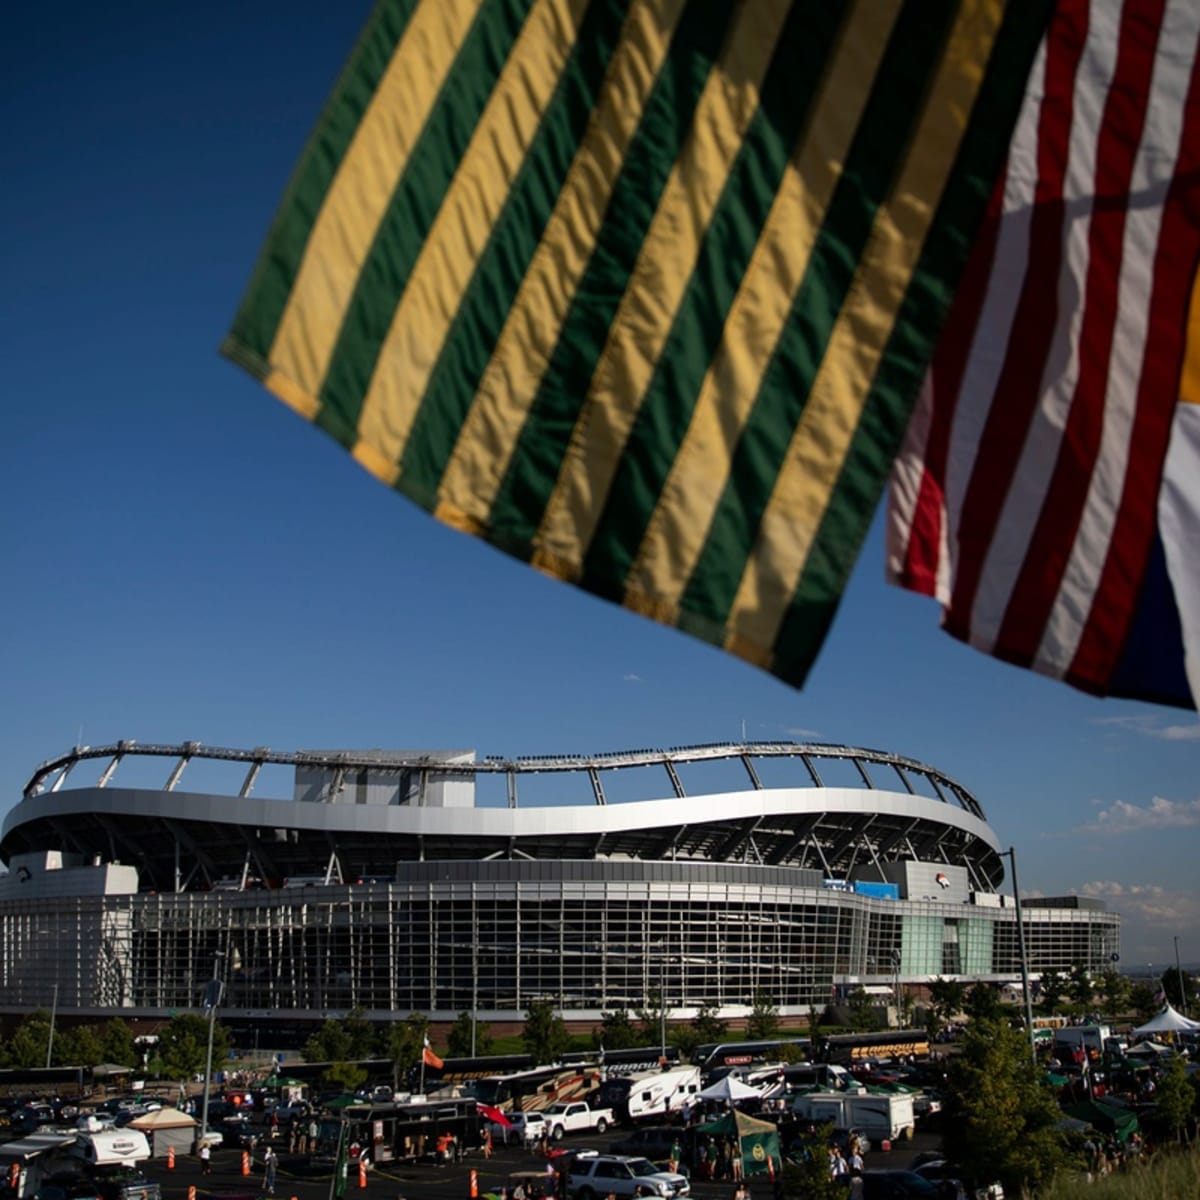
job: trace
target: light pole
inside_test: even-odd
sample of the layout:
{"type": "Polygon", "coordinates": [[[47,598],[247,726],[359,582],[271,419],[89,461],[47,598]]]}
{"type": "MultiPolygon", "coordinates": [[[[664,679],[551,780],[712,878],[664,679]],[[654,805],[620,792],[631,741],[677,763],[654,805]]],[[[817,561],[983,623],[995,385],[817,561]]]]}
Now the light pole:
{"type": "MultiPolygon", "coordinates": [[[[50,1056],[54,1051],[54,1019],[59,1011],[59,984],[54,984],[54,1000],[50,1002],[50,1035],[46,1040],[46,1066],[49,1070],[50,1062],[50,1056]]],[[[1180,946],[1180,941],[1176,936],[1175,941],[1176,954],[1180,946]]]]}
{"type": "Polygon", "coordinates": [[[890,959],[893,970],[893,989],[897,1028],[903,1028],[904,1026],[901,1010],[900,985],[899,981],[901,964],[901,955],[899,949],[892,949],[890,959]]]}
{"type": "Polygon", "coordinates": [[[1011,847],[1006,851],[999,852],[1002,857],[1008,857],[1012,865],[1012,889],[1015,902],[1018,943],[1027,1027],[1032,1060],[1035,1066],[1037,1062],[1036,1044],[1034,1034],[1031,991],[1030,986],[1026,945],[1015,858],[1015,848],[1011,847]]]}
{"type": "Polygon", "coordinates": [[[224,955],[223,951],[215,951],[213,975],[205,989],[205,1002],[209,1012],[205,1076],[200,1129],[197,1145],[208,1134],[208,1117],[211,1086],[215,1017],[222,993],[222,984],[220,978],[220,962],[224,955]]]}
{"type": "Polygon", "coordinates": [[[1185,980],[1180,966],[1179,945],[1179,937],[1175,935],[1174,942],[1175,956],[1176,960],[1177,976],[1180,988],[1183,1016],[1188,1016],[1188,1003],[1185,980]]]}

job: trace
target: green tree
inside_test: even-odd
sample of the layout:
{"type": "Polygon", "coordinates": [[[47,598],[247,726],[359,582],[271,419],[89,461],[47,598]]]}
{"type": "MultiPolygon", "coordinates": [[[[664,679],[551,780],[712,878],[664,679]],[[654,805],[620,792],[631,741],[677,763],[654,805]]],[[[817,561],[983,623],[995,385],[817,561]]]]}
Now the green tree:
{"type": "Polygon", "coordinates": [[[12,1066],[18,1068],[45,1067],[50,1034],[50,1020],[48,1012],[41,1009],[26,1016],[14,1032],[9,1044],[9,1055],[12,1066]]]}
{"type": "Polygon", "coordinates": [[[1152,986],[1143,983],[1139,983],[1132,986],[1129,998],[1129,1003],[1135,1013],[1142,1019],[1147,1019],[1155,1014],[1159,1009],[1160,1005],[1156,998],[1156,994],[1152,986]]]}
{"type": "Polygon", "coordinates": [[[713,1004],[703,1004],[698,1009],[693,1024],[700,1044],[719,1043],[726,1038],[728,1031],[728,1024],[718,1017],[718,1007],[713,1004]]]}
{"type": "Polygon", "coordinates": [[[636,1010],[639,1026],[639,1040],[648,1045],[659,1044],[670,1016],[670,1010],[666,1007],[661,992],[654,990],[649,993],[642,1007],[636,1010]]]}
{"type": "Polygon", "coordinates": [[[1158,1087],[1156,1097],[1158,1112],[1167,1126],[1179,1141],[1183,1141],[1183,1132],[1193,1111],[1196,1095],[1187,1078],[1184,1060],[1176,1054],[1169,1061],[1158,1087]]]}
{"type": "Polygon", "coordinates": [[[488,1024],[479,1022],[473,1013],[465,1010],[459,1013],[456,1023],[450,1030],[448,1036],[448,1055],[456,1057],[466,1057],[473,1054],[483,1056],[491,1053],[494,1045],[488,1024]]]}
{"type": "Polygon", "coordinates": [[[53,1047],[53,1065],[77,1065],[93,1067],[104,1061],[102,1053],[102,1044],[98,1027],[87,1025],[68,1029],[57,1030],[53,1047]]]}
{"type": "Polygon", "coordinates": [[[611,1011],[602,1011],[600,1027],[593,1033],[593,1040],[598,1047],[614,1050],[635,1047],[639,1041],[639,1035],[632,1017],[627,1008],[618,1008],[611,1011]]]}
{"type": "Polygon", "coordinates": [[[846,1189],[831,1179],[829,1165],[829,1147],[832,1136],[832,1124],[821,1124],[810,1133],[805,1125],[794,1141],[783,1176],[785,1196],[812,1200],[837,1200],[845,1197],[846,1189]]]}
{"type": "Polygon", "coordinates": [[[1094,985],[1090,972],[1084,963],[1076,963],[1071,968],[1068,980],[1068,994],[1077,1013],[1083,1014],[1093,1007],[1094,985]]]}
{"type": "Polygon", "coordinates": [[[353,1093],[367,1080],[368,1073],[366,1068],[353,1061],[337,1061],[331,1063],[322,1073],[322,1079],[330,1085],[337,1088],[344,1093],[353,1093]]]}
{"type": "Polygon", "coordinates": [[[938,1017],[944,1022],[949,1022],[962,1011],[965,998],[965,985],[958,980],[949,980],[939,977],[931,982],[929,987],[931,1006],[938,1017]]]}
{"type": "Polygon", "coordinates": [[[392,1022],[382,1034],[380,1049],[384,1057],[391,1061],[393,1074],[393,1089],[398,1091],[410,1079],[412,1072],[419,1067],[428,1030],[428,1019],[425,1014],[413,1012],[402,1022],[392,1022]]]}
{"type": "Polygon", "coordinates": [[[820,1028],[823,1014],[816,1005],[811,1005],[808,1014],[808,1033],[811,1044],[813,1061],[823,1061],[827,1040],[820,1028]]]}
{"type": "Polygon", "coordinates": [[[121,1018],[114,1018],[106,1023],[102,1028],[100,1036],[101,1044],[101,1062],[130,1067],[138,1066],[141,1062],[141,1056],[135,1043],[132,1028],[121,1018]]]}
{"type": "Polygon", "coordinates": [[[772,995],[765,991],[759,991],[754,995],[752,1009],[747,1022],[747,1033],[751,1039],[768,1039],[775,1036],[780,1026],[779,1014],[772,995]]]}
{"type": "Polygon", "coordinates": [[[1195,980],[1189,977],[1187,973],[1172,967],[1163,973],[1161,980],[1162,989],[1166,996],[1168,1002],[1175,1008],[1182,1011],[1188,1006],[1188,1000],[1194,1001],[1197,997],[1195,980]]]}
{"type": "Polygon", "coordinates": [[[375,1030],[365,1018],[361,1009],[355,1008],[342,1018],[328,1018],[317,1032],[308,1039],[304,1047],[304,1057],[310,1062],[353,1062],[370,1058],[374,1054],[375,1030]]]}
{"type": "Polygon", "coordinates": [[[553,1002],[547,998],[531,1001],[526,1013],[526,1021],[522,1037],[526,1049],[538,1064],[547,1064],[558,1060],[571,1041],[562,1017],[555,1012],[553,1002]]]}
{"type": "MultiPolygon", "coordinates": [[[[208,1018],[185,1013],[176,1015],[160,1030],[157,1055],[163,1073],[172,1079],[181,1080],[205,1073],[207,1061],[208,1018]]],[[[213,1062],[219,1062],[227,1056],[230,1044],[230,1033],[219,1021],[213,1025],[213,1062]]]]}
{"type": "Polygon", "coordinates": [[[1103,1011],[1110,1017],[1114,1017],[1127,1011],[1132,988],[1129,980],[1113,967],[1102,972],[1099,982],[1099,990],[1103,1004],[1103,1011]]]}
{"type": "Polygon", "coordinates": [[[1040,980],[1040,1007],[1043,1014],[1048,1015],[1054,1015],[1061,1006],[1068,989],[1068,983],[1065,977],[1058,971],[1052,970],[1044,973],[1040,980]]]}
{"type": "Polygon", "coordinates": [[[875,1001],[860,984],[849,996],[847,1001],[850,1012],[851,1023],[855,1031],[869,1031],[875,1029],[878,1025],[875,1001]]]}
{"type": "Polygon", "coordinates": [[[963,1010],[971,1021],[986,1020],[994,1021],[1005,1019],[1006,1013],[998,992],[992,986],[978,982],[969,992],[964,1002],[963,1010]]]}
{"type": "Polygon", "coordinates": [[[1050,1180],[1064,1160],[1064,1148],[1056,1126],[1062,1118],[1052,1091],[1042,1084],[1039,1071],[1031,1062],[1026,1034],[1001,1021],[972,1021],[961,1044],[961,1052],[952,1060],[944,1093],[945,1140],[968,1179],[981,1186],[997,1179],[1003,1183],[1006,1194],[1024,1195],[1050,1180]]]}

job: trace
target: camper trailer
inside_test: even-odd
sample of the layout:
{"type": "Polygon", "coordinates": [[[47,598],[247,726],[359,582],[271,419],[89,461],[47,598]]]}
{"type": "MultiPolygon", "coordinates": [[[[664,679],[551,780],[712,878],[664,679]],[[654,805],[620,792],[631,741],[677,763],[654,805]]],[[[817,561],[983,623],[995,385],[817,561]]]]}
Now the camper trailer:
{"type": "Polygon", "coordinates": [[[910,1094],[882,1094],[861,1090],[856,1092],[816,1092],[799,1095],[794,1105],[794,1111],[800,1119],[818,1123],[828,1122],[841,1129],[860,1128],[873,1140],[893,1140],[912,1137],[915,1129],[914,1097],[910,1094]]]}
{"type": "Polygon", "coordinates": [[[600,1103],[603,1108],[611,1108],[618,1121],[635,1123],[641,1120],[659,1119],[681,1111],[686,1101],[693,1103],[702,1088],[700,1067],[675,1068],[653,1072],[646,1072],[606,1079],[600,1086],[600,1103]]]}

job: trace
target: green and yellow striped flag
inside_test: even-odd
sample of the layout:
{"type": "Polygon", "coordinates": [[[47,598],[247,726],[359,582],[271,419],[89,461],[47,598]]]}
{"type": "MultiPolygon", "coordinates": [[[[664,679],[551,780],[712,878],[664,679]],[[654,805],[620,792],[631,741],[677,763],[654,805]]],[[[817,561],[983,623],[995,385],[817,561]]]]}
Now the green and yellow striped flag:
{"type": "Polygon", "coordinates": [[[340,442],[363,466],[450,525],[478,535],[544,571],[728,649],[799,685],[830,623],[896,450],[970,240],[983,214],[1047,17],[1049,0],[613,0],[384,0],[373,12],[291,182],[224,350],[285,402],[340,442]]]}

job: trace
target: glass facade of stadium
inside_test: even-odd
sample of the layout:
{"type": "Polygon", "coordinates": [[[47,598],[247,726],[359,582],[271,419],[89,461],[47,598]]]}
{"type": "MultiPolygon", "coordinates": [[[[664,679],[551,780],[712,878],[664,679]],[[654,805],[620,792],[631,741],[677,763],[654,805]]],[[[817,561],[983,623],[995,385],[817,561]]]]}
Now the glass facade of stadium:
{"type": "MultiPolygon", "coordinates": [[[[1001,980],[1020,977],[1015,908],[871,898],[823,888],[818,872],[742,865],[621,861],[450,861],[405,864],[397,881],[266,890],[66,897],[0,904],[0,983],[6,1008],[48,1006],[56,988],[59,1011],[163,1013],[197,1007],[219,951],[228,987],[224,1005],[247,1015],[312,1017],[359,1007],[378,1020],[417,1010],[445,1020],[466,1009],[499,1018],[519,1018],[533,998],[551,998],[567,1018],[583,1019],[617,1007],[637,1008],[656,992],[679,1017],[702,1005],[740,1013],[760,994],[769,995],[784,1015],[827,1003],[838,983],[890,984],[939,976],[1001,980]]],[[[1099,972],[1119,949],[1119,916],[1070,898],[1024,907],[1030,970],[1035,973],[1082,963],[1099,972]]]]}

